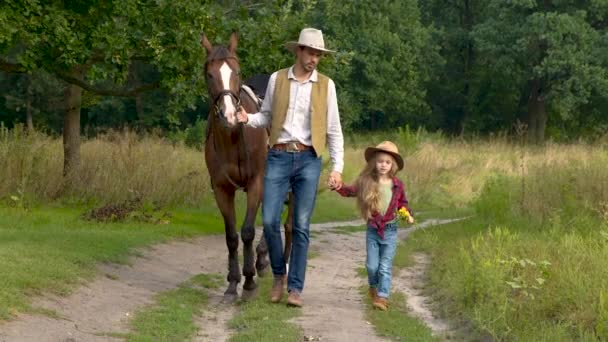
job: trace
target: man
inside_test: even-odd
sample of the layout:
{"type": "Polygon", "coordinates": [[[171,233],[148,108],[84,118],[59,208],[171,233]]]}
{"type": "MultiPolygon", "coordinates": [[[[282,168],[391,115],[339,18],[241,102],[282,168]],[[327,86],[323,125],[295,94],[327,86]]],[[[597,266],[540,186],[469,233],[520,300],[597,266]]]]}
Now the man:
{"type": "Polygon", "coordinates": [[[295,64],[290,68],[277,71],[271,75],[263,104],[259,113],[249,114],[241,109],[236,116],[239,121],[253,127],[271,127],[270,144],[264,179],[264,192],[262,208],[263,223],[274,279],[270,300],[276,304],[282,300],[286,270],[280,229],[283,204],[287,192],[291,187],[294,197],[294,211],[293,240],[287,281],[288,295],[287,305],[302,306],[301,293],[304,287],[309,239],[310,218],[314,207],[321,168],[320,156],[327,145],[332,163],[332,170],[327,184],[332,188],[339,187],[342,183],[341,175],[343,168],[343,140],[334,81],[317,72],[316,68],[322,56],[333,51],[325,49],[322,31],[312,28],[306,28],[301,31],[298,42],[289,42],[285,46],[296,55],[295,64]]]}

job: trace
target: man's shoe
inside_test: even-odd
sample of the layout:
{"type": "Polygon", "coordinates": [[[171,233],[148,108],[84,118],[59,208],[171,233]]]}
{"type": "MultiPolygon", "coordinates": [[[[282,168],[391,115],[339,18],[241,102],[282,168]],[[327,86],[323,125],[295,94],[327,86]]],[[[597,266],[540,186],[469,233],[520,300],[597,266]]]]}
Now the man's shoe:
{"type": "Polygon", "coordinates": [[[288,306],[302,307],[302,300],[300,294],[300,292],[296,290],[291,290],[293,291],[290,291],[288,296],[287,303],[288,306]]]}
{"type": "Polygon", "coordinates": [[[284,289],[285,278],[282,274],[281,276],[275,276],[273,281],[273,285],[271,289],[271,302],[273,303],[277,303],[281,301],[283,295],[284,289]]]}
{"type": "Polygon", "coordinates": [[[376,297],[372,304],[374,308],[384,311],[387,311],[389,306],[388,301],[386,298],[380,297],[376,297]]]}

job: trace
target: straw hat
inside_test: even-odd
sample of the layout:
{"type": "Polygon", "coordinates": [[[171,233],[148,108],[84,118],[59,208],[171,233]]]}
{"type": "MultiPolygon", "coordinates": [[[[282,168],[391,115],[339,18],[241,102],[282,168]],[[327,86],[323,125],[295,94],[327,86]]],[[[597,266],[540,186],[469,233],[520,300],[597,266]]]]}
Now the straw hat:
{"type": "Polygon", "coordinates": [[[404,165],[403,159],[399,153],[397,146],[393,143],[389,141],[383,141],[375,147],[368,147],[365,151],[365,158],[367,162],[373,157],[376,152],[380,152],[387,153],[394,157],[396,161],[398,166],[398,170],[403,169],[404,165]]]}
{"type": "Polygon", "coordinates": [[[322,31],[314,28],[303,28],[300,33],[298,42],[292,41],[285,44],[286,48],[292,52],[295,52],[295,47],[302,46],[309,47],[313,49],[321,51],[325,53],[332,53],[336,52],[325,48],[323,36],[322,31]]]}

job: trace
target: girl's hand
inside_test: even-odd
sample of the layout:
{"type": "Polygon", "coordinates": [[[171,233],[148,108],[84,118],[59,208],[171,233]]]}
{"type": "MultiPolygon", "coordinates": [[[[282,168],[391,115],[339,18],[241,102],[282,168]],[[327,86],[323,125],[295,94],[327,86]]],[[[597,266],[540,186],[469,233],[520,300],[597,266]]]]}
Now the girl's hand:
{"type": "Polygon", "coordinates": [[[407,220],[409,224],[413,224],[414,222],[414,218],[412,216],[408,216],[407,220]]]}

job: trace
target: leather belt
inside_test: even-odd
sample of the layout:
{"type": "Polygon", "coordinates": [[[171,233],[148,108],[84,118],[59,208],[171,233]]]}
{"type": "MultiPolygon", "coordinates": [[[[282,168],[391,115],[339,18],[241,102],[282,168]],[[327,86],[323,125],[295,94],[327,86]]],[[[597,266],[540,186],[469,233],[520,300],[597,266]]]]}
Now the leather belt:
{"type": "Polygon", "coordinates": [[[289,142],[285,143],[279,143],[272,146],[272,149],[279,150],[277,151],[291,152],[293,153],[305,151],[312,150],[312,147],[307,145],[302,144],[298,142],[289,142]]]}

